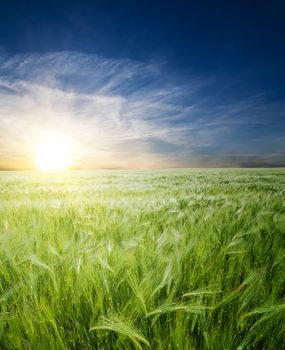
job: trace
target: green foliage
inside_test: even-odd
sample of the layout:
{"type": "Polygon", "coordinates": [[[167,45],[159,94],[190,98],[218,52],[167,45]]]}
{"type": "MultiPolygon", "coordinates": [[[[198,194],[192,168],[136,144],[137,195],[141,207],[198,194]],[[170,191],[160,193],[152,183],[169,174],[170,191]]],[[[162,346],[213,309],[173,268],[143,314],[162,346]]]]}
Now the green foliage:
{"type": "Polygon", "coordinates": [[[285,349],[285,171],[281,169],[245,170],[218,170],[115,171],[77,172],[52,174],[4,172],[0,174],[0,349],[77,349],[156,349],[209,350],[240,349],[285,349]]]}

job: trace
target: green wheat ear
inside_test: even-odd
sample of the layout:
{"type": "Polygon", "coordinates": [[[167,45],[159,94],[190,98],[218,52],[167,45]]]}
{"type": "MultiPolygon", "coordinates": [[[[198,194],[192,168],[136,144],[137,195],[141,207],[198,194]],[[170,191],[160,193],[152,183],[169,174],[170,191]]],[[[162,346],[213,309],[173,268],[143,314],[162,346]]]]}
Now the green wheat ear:
{"type": "Polygon", "coordinates": [[[285,254],[283,221],[285,210],[285,171],[281,169],[174,170],[134,171],[74,172],[45,175],[37,173],[4,172],[0,173],[0,349],[66,350],[91,349],[115,350],[152,349],[156,350],[284,349],[285,320],[284,289],[285,254]]]}

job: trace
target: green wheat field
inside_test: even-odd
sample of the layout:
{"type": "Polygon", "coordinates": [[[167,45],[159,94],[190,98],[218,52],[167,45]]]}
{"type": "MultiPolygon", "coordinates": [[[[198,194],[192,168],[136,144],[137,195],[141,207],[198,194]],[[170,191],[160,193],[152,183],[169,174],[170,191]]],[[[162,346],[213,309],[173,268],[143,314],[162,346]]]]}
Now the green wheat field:
{"type": "Polygon", "coordinates": [[[285,169],[212,170],[104,171],[85,172],[81,171],[47,174],[27,172],[0,172],[0,349],[100,349],[104,350],[123,349],[195,349],[228,350],[255,349],[275,350],[284,349],[285,327],[285,169]]]}

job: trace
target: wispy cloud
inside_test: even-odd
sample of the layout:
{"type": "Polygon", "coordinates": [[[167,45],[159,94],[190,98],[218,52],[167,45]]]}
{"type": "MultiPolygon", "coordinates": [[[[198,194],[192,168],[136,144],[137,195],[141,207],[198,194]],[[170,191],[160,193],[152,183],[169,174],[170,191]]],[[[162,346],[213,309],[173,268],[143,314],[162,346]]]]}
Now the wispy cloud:
{"type": "Polygon", "coordinates": [[[161,70],[158,64],[136,62],[128,60],[112,60],[93,55],[68,52],[61,53],[17,55],[0,59],[0,168],[33,167],[36,147],[47,133],[56,131],[66,135],[74,141],[75,167],[143,167],[239,165],[248,164],[279,164],[285,160],[284,123],[284,104],[266,102],[263,94],[257,94],[237,99],[219,95],[214,85],[209,92],[210,79],[194,77],[182,83],[176,79],[174,74],[161,70]]]}

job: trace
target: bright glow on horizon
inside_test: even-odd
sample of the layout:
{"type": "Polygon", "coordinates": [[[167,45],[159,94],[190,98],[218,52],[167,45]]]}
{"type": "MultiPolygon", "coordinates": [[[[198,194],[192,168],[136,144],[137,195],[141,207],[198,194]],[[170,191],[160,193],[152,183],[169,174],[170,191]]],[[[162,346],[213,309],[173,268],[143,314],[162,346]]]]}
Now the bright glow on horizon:
{"type": "Polygon", "coordinates": [[[63,136],[59,135],[54,135],[49,137],[42,143],[38,146],[37,155],[37,166],[39,170],[46,171],[61,171],[65,169],[72,164],[72,162],[69,154],[71,148],[71,144],[68,139],[63,136]]]}

